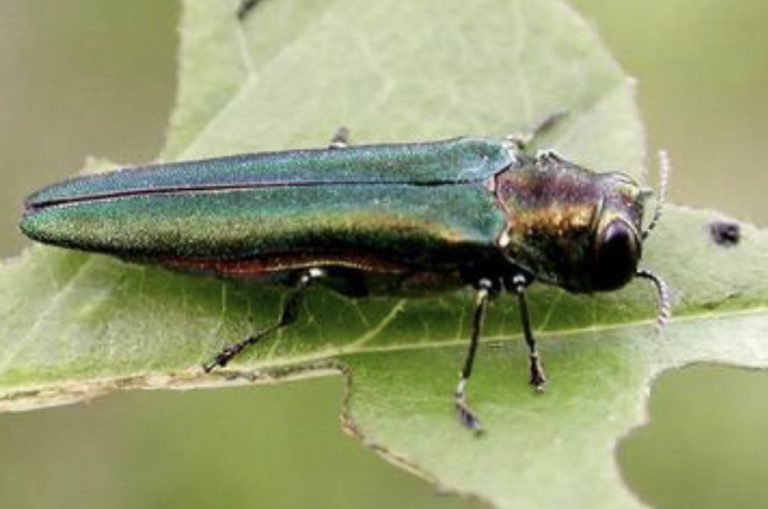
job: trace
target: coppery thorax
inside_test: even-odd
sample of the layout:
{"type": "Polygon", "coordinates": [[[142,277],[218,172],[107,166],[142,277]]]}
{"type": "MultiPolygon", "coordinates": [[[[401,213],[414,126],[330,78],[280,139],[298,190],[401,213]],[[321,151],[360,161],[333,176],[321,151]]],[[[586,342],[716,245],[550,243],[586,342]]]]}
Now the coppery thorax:
{"type": "Polygon", "coordinates": [[[566,162],[555,156],[544,156],[530,159],[518,167],[499,174],[495,177],[495,189],[497,198],[507,217],[507,230],[499,240],[500,247],[504,248],[508,256],[542,280],[574,289],[580,289],[579,279],[584,277],[584,264],[588,257],[603,200],[603,193],[596,173],[566,162]]]}

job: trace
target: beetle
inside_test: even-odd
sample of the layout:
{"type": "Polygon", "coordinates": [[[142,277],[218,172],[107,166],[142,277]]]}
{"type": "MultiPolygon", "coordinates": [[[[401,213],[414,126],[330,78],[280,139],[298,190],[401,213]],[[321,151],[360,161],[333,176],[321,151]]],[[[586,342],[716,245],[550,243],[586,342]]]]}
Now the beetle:
{"type": "Polygon", "coordinates": [[[349,297],[398,294],[427,295],[470,285],[476,293],[468,349],[453,400],[461,422],[470,429],[480,429],[480,421],[467,404],[466,393],[488,303],[504,289],[518,296],[523,337],[528,347],[530,385],[539,390],[547,383],[530,323],[525,290],[536,280],[579,294],[617,290],[637,276],[654,282],[659,300],[659,322],[663,325],[669,315],[667,288],[660,276],[638,266],[644,241],[661,216],[669,165],[666,156],[661,157],[661,187],[652,221],[643,229],[644,204],[651,192],[623,173],[597,173],[568,161],[551,150],[530,154],[531,141],[552,123],[548,119],[526,137],[489,138],[465,137],[429,142],[349,146],[347,129],[340,129],[327,148],[244,154],[204,160],[164,163],[75,178],[44,188],[28,196],[19,229],[34,240],[63,247],[114,255],[131,262],[159,264],[170,269],[237,279],[270,279],[290,286],[275,323],[221,351],[204,369],[224,367],[244,349],[296,321],[305,290],[317,282],[349,297]]]}

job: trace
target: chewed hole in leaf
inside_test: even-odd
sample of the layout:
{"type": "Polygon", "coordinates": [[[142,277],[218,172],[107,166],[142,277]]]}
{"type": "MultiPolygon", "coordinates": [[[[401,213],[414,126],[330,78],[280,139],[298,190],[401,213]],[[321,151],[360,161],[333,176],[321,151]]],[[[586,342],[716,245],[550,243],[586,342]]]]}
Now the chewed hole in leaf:
{"type": "Polygon", "coordinates": [[[768,495],[768,488],[764,481],[768,463],[768,443],[765,439],[765,431],[768,427],[768,408],[765,404],[765,388],[768,384],[768,371],[751,371],[716,365],[699,365],[664,373],[653,385],[649,403],[649,422],[634,430],[620,442],[617,451],[624,478],[635,493],[654,507],[674,508],[679,507],[717,508],[724,507],[762,507],[768,495]]]}

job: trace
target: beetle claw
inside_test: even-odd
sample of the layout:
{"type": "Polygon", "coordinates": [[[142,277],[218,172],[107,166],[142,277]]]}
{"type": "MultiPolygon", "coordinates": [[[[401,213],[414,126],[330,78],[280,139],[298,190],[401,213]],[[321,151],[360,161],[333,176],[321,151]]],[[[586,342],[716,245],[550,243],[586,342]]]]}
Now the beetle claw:
{"type": "Polygon", "coordinates": [[[529,357],[530,367],[530,375],[529,384],[538,392],[543,392],[547,381],[545,374],[537,354],[533,354],[529,357]]]}
{"type": "Polygon", "coordinates": [[[535,392],[540,393],[541,393],[545,392],[546,384],[546,380],[544,379],[531,379],[530,384],[533,388],[535,392]]]}
{"type": "Polygon", "coordinates": [[[217,367],[225,367],[231,359],[243,350],[245,345],[242,343],[236,343],[226,347],[218,354],[217,354],[213,360],[203,365],[203,369],[207,374],[217,367]]]}
{"type": "Polygon", "coordinates": [[[205,373],[209,373],[218,367],[222,367],[226,366],[228,359],[223,358],[222,354],[218,354],[214,359],[209,362],[202,365],[202,367],[205,373]]]}
{"type": "Polygon", "coordinates": [[[464,398],[465,397],[456,397],[455,406],[460,422],[467,428],[479,434],[483,432],[479,419],[473,411],[468,406],[464,398]]]}

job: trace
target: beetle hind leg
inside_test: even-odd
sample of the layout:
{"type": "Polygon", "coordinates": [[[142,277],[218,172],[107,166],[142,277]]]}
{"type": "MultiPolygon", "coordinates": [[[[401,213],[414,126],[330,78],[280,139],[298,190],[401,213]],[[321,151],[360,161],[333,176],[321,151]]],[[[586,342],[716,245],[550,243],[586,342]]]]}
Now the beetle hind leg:
{"type": "Polygon", "coordinates": [[[227,346],[209,362],[203,365],[203,369],[207,373],[218,367],[224,367],[234,358],[247,348],[257,343],[262,339],[294,323],[298,318],[299,310],[305,291],[313,281],[324,276],[322,269],[313,268],[301,273],[295,285],[286,296],[283,302],[278,320],[273,324],[253,334],[244,340],[227,346]]]}
{"type": "Polygon", "coordinates": [[[477,432],[481,431],[481,425],[479,419],[474,412],[470,409],[466,400],[466,385],[472,373],[474,360],[478,345],[480,332],[483,324],[488,302],[490,298],[493,287],[492,283],[487,279],[483,279],[479,282],[476,298],[470,338],[470,342],[463,368],[460,373],[460,379],[455,394],[454,403],[460,422],[468,428],[477,432]]]}
{"type": "Polygon", "coordinates": [[[333,136],[328,146],[329,149],[341,149],[348,148],[350,143],[349,141],[350,133],[349,129],[344,126],[340,126],[336,131],[333,136]]]}

